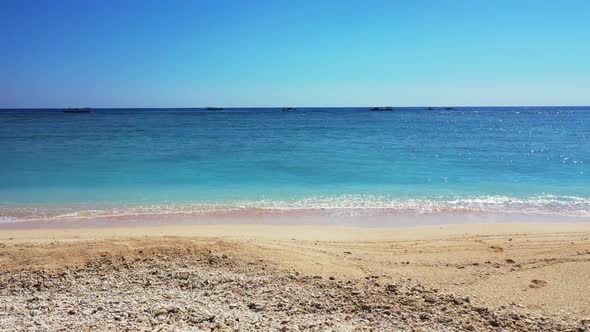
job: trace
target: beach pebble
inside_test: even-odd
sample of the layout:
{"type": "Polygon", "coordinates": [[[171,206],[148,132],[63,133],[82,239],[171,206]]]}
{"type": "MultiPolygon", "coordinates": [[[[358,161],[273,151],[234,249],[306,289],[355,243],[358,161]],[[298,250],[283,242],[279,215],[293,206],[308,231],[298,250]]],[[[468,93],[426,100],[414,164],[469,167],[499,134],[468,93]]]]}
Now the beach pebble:
{"type": "Polygon", "coordinates": [[[425,302],[430,303],[436,303],[436,298],[432,296],[428,295],[425,295],[423,298],[425,302]]]}
{"type": "Polygon", "coordinates": [[[296,277],[293,269],[284,271],[263,261],[255,260],[242,261],[232,254],[232,264],[223,264],[231,258],[205,251],[200,254],[198,249],[192,249],[190,254],[174,255],[164,251],[158,252],[152,248],[144,259],[123,258],[107,253],[101,258],[78,267],[71,265],[58,272],[41,269],[33,270],[21,269],[0,273],[0,294],[7,305],[3,306],[0,330],[51,330],[76,330],[239,331],[353,331],[396,331],[401,326],[418,331],[455,331],[459,330],[494,331],[501,327],[511,330],[540,330],[539,326],[552,331],[565,331],[579,325],[579,321],[557,321],[541,316],[528,316],[525,320],[507,308],[472,307],[469,298],[454,294],[445,294],[445,289],[434,288],[409,278],[390,283],[373,272],[354,279],[337,280],[336,275],[326,278],[316,275],[296,277]]]}

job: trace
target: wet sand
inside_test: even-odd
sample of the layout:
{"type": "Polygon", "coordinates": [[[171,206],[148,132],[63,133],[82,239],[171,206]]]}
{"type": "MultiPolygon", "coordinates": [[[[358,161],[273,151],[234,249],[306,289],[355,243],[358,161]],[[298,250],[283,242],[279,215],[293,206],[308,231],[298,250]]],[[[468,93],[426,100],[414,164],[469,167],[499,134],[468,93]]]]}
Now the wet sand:
{"type": "Polygon", "coordinates": [[[0,229],[0,264],[3,304],[0,308],[0,326],[1,330],[56,328],[177,330],[183,328],[261,330],[353,330],[357,329],[480,330],[568,330],[586,326],[590,312],[590,225],[586,224],[490,224],[387,228],[365,228],[330,226],[256,225],[176,225],[82,228],[76,227],[0,229]],[[124,296],[124,289],[135,291],[124,296]]]}

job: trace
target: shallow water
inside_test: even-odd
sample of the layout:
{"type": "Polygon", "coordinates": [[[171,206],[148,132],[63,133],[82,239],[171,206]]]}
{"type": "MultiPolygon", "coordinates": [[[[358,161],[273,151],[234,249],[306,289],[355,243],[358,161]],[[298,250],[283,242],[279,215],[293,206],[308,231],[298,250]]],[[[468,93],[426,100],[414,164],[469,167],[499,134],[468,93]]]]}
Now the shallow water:
{"type": "Polygon", "coordinates": [[[284,113],[277,109],[228,109],[217,111],[198,109],[98,109],[89,114],[66,114],[58,110],[0,110],[0,219],[4,221],[36,219],[54,219],[159,215],[211,216],[228,215],[240,216],[317,214],[338,217],[417,215],[444,213],[476,213],[590,217],[590,179],[587,167],[590,157],[590,108],[576,107],[506,108],[464,108],[446,109],[404,108],[389,112],[372,112],[365,108],[308,108],[284,113]]]}

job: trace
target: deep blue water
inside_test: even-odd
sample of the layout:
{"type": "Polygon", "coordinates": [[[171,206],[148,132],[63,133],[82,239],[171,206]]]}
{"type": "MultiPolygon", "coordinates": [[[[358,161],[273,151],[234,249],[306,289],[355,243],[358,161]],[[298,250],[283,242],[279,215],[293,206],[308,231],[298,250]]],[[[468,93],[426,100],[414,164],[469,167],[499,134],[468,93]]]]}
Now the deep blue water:
{"type": "Polygon", "coordinates": [[[158,208],[188,210],[227,208],[305,209],[332,208],[346,211],[355,209],[399,211],[418,213],[450,209],[482,211],[543,213],[590,216],[590,107],[562,107],[526,108],[504,107],[500,108],[458,108],[452,109],[399,108],[392,112],[372,112],[365,108],[307,108],[284,113],[277,109],[226,109],[219,111],[196,109],[95,109],[89,114],[66,114],[59,110],[0,110],[0,216],[6,219],[19,218],[18,208],[26,207],[30,216],[52,207],[107,206],[123,214],[128,206],[157,212],[158,208]]]}

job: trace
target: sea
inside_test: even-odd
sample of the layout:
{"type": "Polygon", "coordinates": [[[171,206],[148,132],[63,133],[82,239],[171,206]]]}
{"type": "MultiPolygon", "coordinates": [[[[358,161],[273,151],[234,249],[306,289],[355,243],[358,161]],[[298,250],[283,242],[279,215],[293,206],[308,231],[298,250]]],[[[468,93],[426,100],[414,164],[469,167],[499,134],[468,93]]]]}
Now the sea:
{"type": "Polygon", "coordinates": [[[590,107],[427,107],[395,108],[390,112],[375,112],[367,108],[298,108],[290,113],[278,108],[230,108],[211,110],[201,108],[139,109],[94,109],[88,114],[64,113],[62,109],[0,109],[0,223],[102,220],[113,222],[156,220],[160,222],[296,222],[376,225],[455,222],[560,221],[590,222],[590,107]]]}

